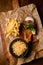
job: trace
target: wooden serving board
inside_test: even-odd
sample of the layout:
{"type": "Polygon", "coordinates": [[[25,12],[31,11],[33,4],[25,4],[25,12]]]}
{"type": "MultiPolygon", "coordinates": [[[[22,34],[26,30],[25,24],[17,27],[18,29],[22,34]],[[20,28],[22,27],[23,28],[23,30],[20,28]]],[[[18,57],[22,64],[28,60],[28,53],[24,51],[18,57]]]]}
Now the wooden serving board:
{"type": "MultiPolygon", "coordinates": [[[[4,65],[20,65],[24,63],[29,62],[37,58],[39,58],[39,57],[43,57],[43,29],[42,29],[42,24],[41,24],[41,21],[38,12],[37,12],[37,9],[36,6],[34,4],[32,4],[19,8],[16,11],[13,10],[13,11],[8,11],[8,12],[0,12],[0,50],[2,51],[0,52],[0,59],[2,60],[0,61],[0,65],[1,63],[4,63],[4,65]],[[13,18],[14,19],[14,18],[17,18],[17,20],[20,20],[21,23],[26,16],[33,16],[35,18],[38,27],[38,35],[37,36],[39,38],[39,42],[38,43],[35,43],[32,45],[32,51],[31,51],[31,54],[28,56],[28,58],[14,58],[14,57],[12,57],[12,55],[9,53],[9,45],[10,45],[10,43],[14,38],[13,36],[9,36],[9,38],[6,38],[4,33],[6,29],[5,25],[7,23],[7,20],[8,18],[13,18]],[[41,53],[39,51],[41,51],[41,53]],[[4,60],[5,59],[5,61],[4,60]],[[5,62],[6,61],[6,63],[5,62]],[[8,63],[8,64],[7,64],[8,63]]],[[[2,65],[3,65],[3,64],[2,65]]]]}

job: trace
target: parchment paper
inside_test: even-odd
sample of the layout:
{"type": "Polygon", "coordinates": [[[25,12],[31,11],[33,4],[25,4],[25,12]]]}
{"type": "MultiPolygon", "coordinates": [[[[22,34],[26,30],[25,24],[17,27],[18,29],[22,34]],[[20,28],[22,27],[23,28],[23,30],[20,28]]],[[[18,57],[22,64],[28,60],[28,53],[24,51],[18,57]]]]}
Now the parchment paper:
{"type": "MultiPolygon", "coordinates": [[[[10,62],[8,62],[6,56],[4,55],[3,48],[2,44],[3,45],[2,43],[1,34],[0,35],[0,52],[1,50],[0,55],[0,60],[1,58],[0,65],[19,65],[20,65],[24,63],[29,62],[37,58],[43,57],[43,31],[41,21],[38,13],[37,10],[36,6],[33,4],[32,4],[19,8],[15,11],[14,10],[12,11],[4,12],[0,12],[0,23],[3,31],[4,33],[6,29],[5,26],[6,22],[7,24],[7,19],[10,18],[14,18],[12,19],[16,18],[22,22],[25,17],[28,16],[33,16],[35,18],[38,28],[38,32],[37,37],[39,38],[39,42],[37,43],[32,44],[32,50],[30,54],[27,58],[17,58],[19,59],[12,57],[12,56],[9,52],[9,46],[10,42],[15,38],[13,36],[9,36],[9,38],[7,38],[5,37],[7,44],[6,42],[7,48],[7,50],[9,54],[10,58],[10,62]],[[5,64],[5,62],[6,62],[6,63],[5,64]],[[7,64],[7,63],[8,63],[9,64],[7,64]]],[[[0,31],[0,33],[1,33],[1,32],[0,31]]]]}

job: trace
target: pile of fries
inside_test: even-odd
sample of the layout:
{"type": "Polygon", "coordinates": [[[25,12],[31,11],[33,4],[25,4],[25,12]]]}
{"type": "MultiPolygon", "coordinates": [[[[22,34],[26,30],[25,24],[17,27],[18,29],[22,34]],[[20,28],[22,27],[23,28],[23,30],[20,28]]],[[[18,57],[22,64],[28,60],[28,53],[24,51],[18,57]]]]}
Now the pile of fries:
{"type": "Polygon", "coordinates": [[[6,34],[5,32],[6,36],[7,37],[12,34],[12,35],[16,36],[20,34],[19,33],[20,22],[16,20],[10,18],[9,17],[8,22],[6,25],[6,34]]]}

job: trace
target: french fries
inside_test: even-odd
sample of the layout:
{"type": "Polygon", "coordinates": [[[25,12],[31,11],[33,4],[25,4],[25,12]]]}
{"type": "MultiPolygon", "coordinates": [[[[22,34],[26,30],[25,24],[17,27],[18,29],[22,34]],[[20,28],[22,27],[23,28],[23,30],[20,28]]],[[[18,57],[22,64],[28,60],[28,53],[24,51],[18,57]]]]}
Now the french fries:
{"type": "Polygon", "coordinates": [[[16,20],[10,18],[8,21],[8,23],[6,25],[6,37],[7,37],[12,34],[12,35],[16,36],[19,35],[19,30],[20,22],[16,20]]]}

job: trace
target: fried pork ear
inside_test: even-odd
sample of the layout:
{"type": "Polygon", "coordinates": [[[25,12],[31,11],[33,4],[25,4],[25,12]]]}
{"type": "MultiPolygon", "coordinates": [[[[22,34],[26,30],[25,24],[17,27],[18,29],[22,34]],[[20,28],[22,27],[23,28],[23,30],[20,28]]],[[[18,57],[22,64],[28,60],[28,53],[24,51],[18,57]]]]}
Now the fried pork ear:
{"type": "Polygon", "coordinates": [[[30,42],[31,41],[32,33],[31,31],[27,29],[28,30],[24,30],[24,40],[26,40],[26,42],[30,42]]]}

